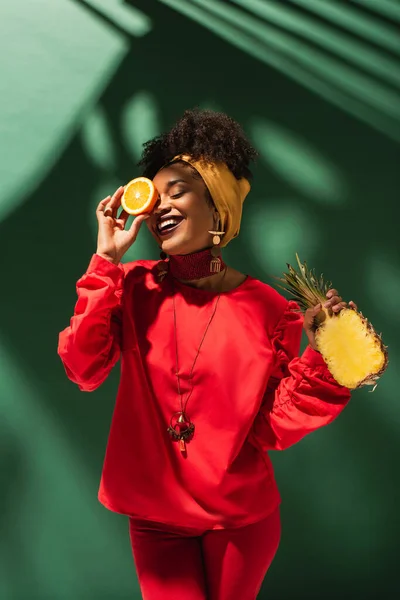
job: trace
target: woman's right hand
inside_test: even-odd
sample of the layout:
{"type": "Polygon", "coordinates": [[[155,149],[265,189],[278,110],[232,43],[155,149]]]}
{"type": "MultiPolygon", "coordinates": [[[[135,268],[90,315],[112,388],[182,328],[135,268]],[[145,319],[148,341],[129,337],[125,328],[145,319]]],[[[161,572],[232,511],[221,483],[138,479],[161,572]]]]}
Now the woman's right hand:
{"type": "Polygon", "coordinates": [[[97,207],[96,214],[98,222],[98,236],[96,253],[113,264],[118,265],[123,256],[136,239],[142,222],[148,218],[147,214],[140,215],[135,218],[129,229],[125,229],[129,214],[123,210],[118,214],[121,204],[121,199],[125,188],[122,186],[116,190],[113,196],[109,196],[102,200],[97,207]]]}

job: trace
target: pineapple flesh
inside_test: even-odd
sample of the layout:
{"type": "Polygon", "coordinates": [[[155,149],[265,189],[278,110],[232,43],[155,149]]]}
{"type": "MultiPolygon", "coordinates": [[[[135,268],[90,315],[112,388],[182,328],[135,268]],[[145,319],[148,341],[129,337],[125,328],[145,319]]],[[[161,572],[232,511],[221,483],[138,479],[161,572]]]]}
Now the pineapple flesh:
{"type": "MultiPolygon", "coordinates": [[[[315,339],[317,347],[324,359],[332,375],[339,384],[351,389],[355,389],[365,385],[374,385],[387,367],[388,361],[387,349],[383,344],[382,340],[362,313],[351,307],[343,309],[337,313],[323,307],[316,319],[316,326],[315,339]]],[[[326,301],[326,293],[333,285],[329,282],[325,282],[322,276],[317,278],[314,272],[309,270],[306,263],[302,263],[296,253],[297,260],[299,267],[299,273],[288,264],[289,271],[282,278],[277,278],[284,285],[278,285],[281,289],[290,294],[303,310],[310,308],[326,301]]]]}

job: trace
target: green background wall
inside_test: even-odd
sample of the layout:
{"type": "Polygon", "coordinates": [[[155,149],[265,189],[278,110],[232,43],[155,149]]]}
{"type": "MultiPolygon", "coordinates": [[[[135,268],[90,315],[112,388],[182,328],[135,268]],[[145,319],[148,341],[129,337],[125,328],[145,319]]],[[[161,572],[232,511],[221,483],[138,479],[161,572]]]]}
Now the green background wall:
{"type": "MultiPolygon", "coordinates": [[[[117,369],[99,390],[88,396],[68,381],[56,353],[58,332],[68,324],[75,301],[75,285],[96,247],[95,207],[99,200],[134,176],[142,142],[172,124],[185,108],[196,105],[224,110],[239,120],[260,152],[253,189],[246,203],[242,234],[226,251],[232,265],[264,280],[283,271],[296,252],[332,280],[346,300],[353,299],[383,335],[392,361],[374,395],[360,389],[338,421],[285,452],[272,455],[282,495],[283,536],[280,550],[260,594],[269,600],[395,597],[399,549],[399,373],[400,281],[398,209],[399,193],[400,43],[394,28],[400,19],[400,3],[390,0],[334,2],[329,0],[241,1],[3,0],[0,6],[0,47],[1,51],[0,112],[1,153],[0,248],[2,281],[0,339],[0,471],[0,599],[116,600],[140,597],[131,557],[126,518],[109,512],[98,503],[96,495],[118,381],[117,369]]],[[[126,259],[157,257],[156,249],[144,231],[126,259]]]]}

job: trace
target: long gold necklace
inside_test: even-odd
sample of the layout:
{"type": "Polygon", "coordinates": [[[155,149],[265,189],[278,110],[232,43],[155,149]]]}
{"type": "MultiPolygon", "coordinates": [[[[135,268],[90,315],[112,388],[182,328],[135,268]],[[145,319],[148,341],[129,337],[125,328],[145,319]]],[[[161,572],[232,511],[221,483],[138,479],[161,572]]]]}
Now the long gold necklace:
{"type": "Polygon", "coordinates": [[[207,333],[216,313],[221,294],[223,283],[227,271],[226,267],[222,277],[220,291],[215,302],[214,306],[197,350],[189,375],[190,388],[184,401],[181,389],[179,371],[179,361],[177,337],[177,324],[175,298],[175,290],[172,279],[173,295],[174,334],[175,346],[175,360],[178,396],[180,400],[180,406],[181,410],[173,414],[170,420],[170,424],[168,428],[168,432],[173,440],[179,443],[179,448],[184,456],[186,453],[186,442],[188,442],[194,437],[195,426],[186,411],[187,405],[194,389],[193,378],[194,369],[207,333]]]}

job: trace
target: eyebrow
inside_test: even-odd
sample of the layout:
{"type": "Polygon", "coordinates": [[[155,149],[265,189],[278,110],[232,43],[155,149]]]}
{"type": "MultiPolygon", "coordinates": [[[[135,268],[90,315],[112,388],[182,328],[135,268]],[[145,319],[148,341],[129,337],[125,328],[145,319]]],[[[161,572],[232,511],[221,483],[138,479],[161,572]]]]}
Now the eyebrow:
{"type": "Polygon", "coordinates": [[[168,182],[166,186],[167,190],[168,190],[172,187],[178,183],[188,183],[188,182],[182,179],[176,179],[168,182]]]}

